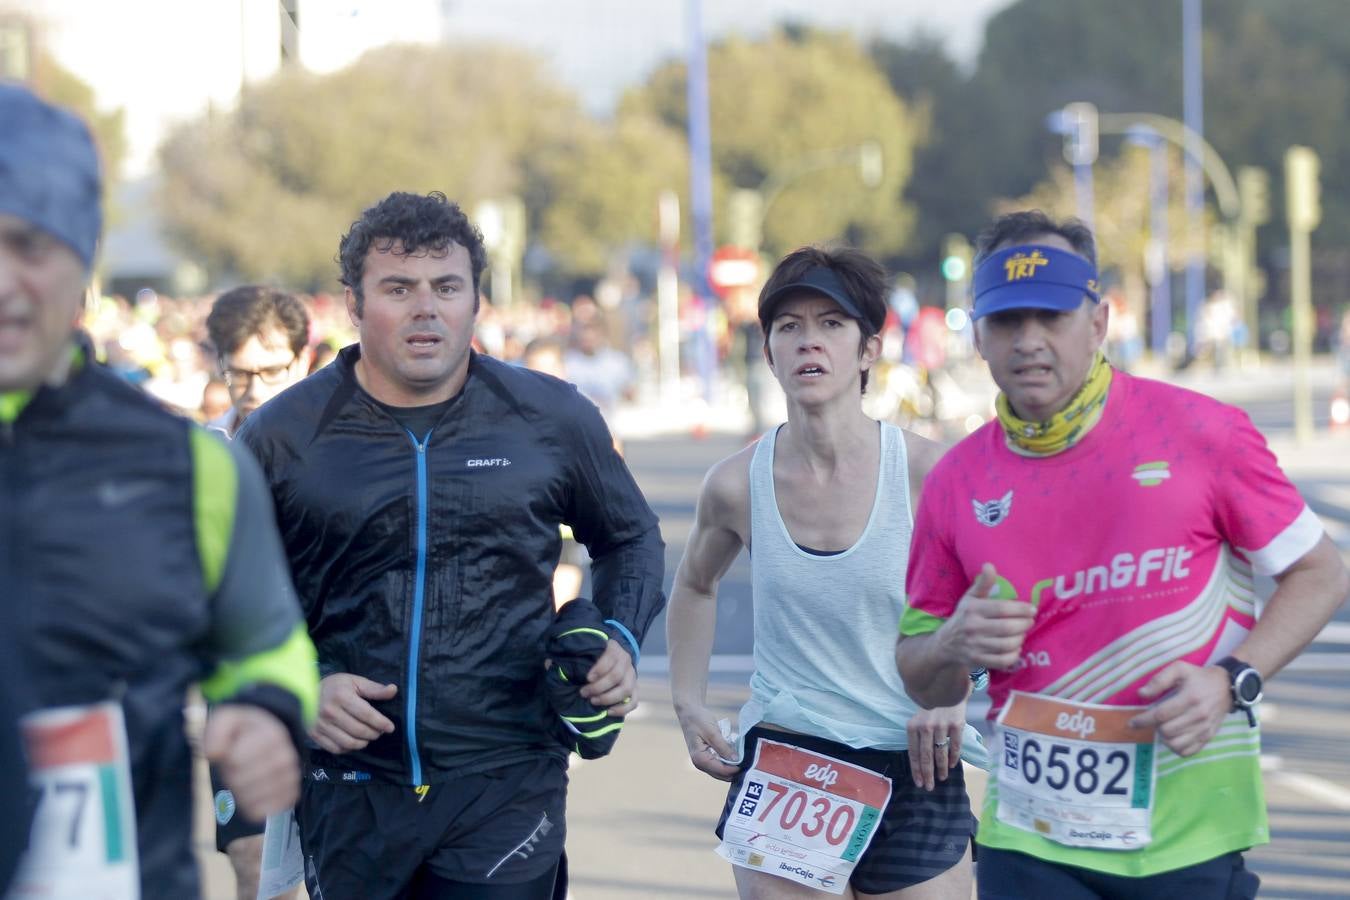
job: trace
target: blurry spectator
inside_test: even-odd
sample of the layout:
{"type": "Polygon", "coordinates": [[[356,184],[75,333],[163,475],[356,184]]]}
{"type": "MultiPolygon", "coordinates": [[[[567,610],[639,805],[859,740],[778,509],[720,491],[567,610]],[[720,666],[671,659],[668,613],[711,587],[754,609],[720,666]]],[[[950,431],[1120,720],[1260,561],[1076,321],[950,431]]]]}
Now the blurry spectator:
{"type": "Polygon", "coordinates": [[[758,318],[758,284],[730,288],[726,301],[730,327],[731,347],[727,356],[729,367],[744,387],[750,423],[746,440],[757,439],[765,429],[764,403],[766,392],[770,389],[767,383],[773,381],[772,371],[764,364],[764,334],[758,318]]]}
{"type": "Polygon", "coordinates": [[[568,379],[599,408],[603,416],[611,422],[620,400],[631,398],[633,387],[632,365],[624,354],[608,346],[603,325],[597,318],[584,319],[576,319],[573,325],[573,350],[565,354],[564,361],[568,379]]]}
{"type": "Polygon", "coordinates": [[[1203,355],[1207,352],[1215,369],[1222,369],[1229,363],[1232,351],[1234,327],[1237,321],[1236,308],[1231,295],[1225,290],[1216,290],[1208,298],[1202,308],[1195,332],[1197,355],[1203,355]]]}
{"type": "Polygon", "coordinates": [[[1123,293],[1117,287],[1107,291],[1106,298],[1109,304],[1109,313],[1106,355],[1113,365],[1123,371],[1130,371],[1135,363],[1142,354],[1143,345],[1138,317],[1127,301],[1123,293]]]}
{"type": "Polygon", "coordinates": [[[326,340],[317,344],[313,349],[312,358],[309,369],[310,374],[317,371],[330,363],[336,354],[336,348],[333,342],[326,340]]]}
{"type": "Polygon", "coordinates": [[[526,346],[521,363],[526,367],[566,381],[567,379],[562,342],[552,337],[540,337],[532,341],[526,346]]]}
{"type": "Polygon", "coordinates": [[[203,423],[210,423],[221,418],[230,412],[232,404],[229,389],[225,382],[217,378],[211,378],[203,389],[202,396],[197,418],[203,423]]]}
{"type": "Polygon", "coordinates": [[[1339,365],[1339,371],[1342,389],[1350,389],[1350,305],[1343,310],[1340,320],[1339,328],[1334,339],[1339,365]]]}
{"type": "Polygon", "coordinates": [[[278,289],[258,286],[240,286],[224,293],[215,302],[207,319],[208,337],[216,351],[220,370],[229,388],[232,407],[228,414],[207,424],[231,436],[247,416],[263,403],[303,378],[309,371],[307,348],[309,318],[304,306],[293,294],[278,289]]]}
{"type": "Polygon", "coordinates": [[[943,309],[935,306],[924,306],[919,309],[912,325],[907,332],[905,342],[905,359],[927,372],[933,372],[943,367],[946,357],[946,343],[948,332],[943,309]]]}
{"type": "Polygon", "coordinates": [[[600,309],[597,303],[591,296],[583,294],[574,297],[571,306],[571,315],[574,327],[596,321],[600,315],[600,309]]]}

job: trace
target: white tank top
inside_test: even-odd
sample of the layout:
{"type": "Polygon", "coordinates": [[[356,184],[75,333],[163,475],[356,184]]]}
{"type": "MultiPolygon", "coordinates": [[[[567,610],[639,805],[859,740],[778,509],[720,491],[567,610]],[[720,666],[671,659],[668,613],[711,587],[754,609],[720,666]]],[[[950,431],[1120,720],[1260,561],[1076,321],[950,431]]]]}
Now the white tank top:
{"type": "MultiPolygon", "coordinates": [[[[859,748],[907,749],[906,722],[919,709],[904,691],[895,663],[894,649],[904,600],[905,575],[913,523],[903,431],[892,425],[880,422],[880,467],[876,494],[868,522],[854,546],[827,557],[806,552],[794,543],[778,509],[772,469],[778,428],[770,430],[759,442],[750,464],[750,527],[754,620],[754,662],[750,698],[741,711],[739,729],[742,736],[756,723],[765,722],[859,748]]],[[[988,766],[980,734],[967,724],[962,755],[972,764],[988,766]]]]}

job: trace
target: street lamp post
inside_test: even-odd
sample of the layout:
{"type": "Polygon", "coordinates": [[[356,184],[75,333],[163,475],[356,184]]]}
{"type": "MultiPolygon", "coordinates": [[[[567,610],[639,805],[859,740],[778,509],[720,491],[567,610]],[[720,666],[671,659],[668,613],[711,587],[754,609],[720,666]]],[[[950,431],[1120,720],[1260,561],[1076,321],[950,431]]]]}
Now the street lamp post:
{"type": "MultiPolygon", "coordinates": [[[[1213,190],[1215,202],[1231,243],[1239,239],[1231,233],[1241,229],[1247,202],[1240,193],[1238,183],[1216,150],[1199,134],[1180,121],[1153,113],[1098,113],[1096,118],[1098,134],[1136,136],[1148,129],[1164,141],[1181,149],[1186,157],[1199,165],[1202,176],[1200,198],[1203,205],[1204,179],[1213,190]]],[[[1251,266],[1251,250],[1243,261],[1238,253],[1226,253],[1222,261],[1223,284],[1245,308],[1254,309],[1254,300],[1248,299],[1260,293],[1260,280],[1239,270],[1239,265],[1251,266]]],[[[1064,109],[1047,116],[1047,125],[1053,133],[1066,134],[1064,109]]],[[[1154,156],[1154,174],[1165,173],[1165,162],[1154,156]]],[[[1199,255],[1200,288],[1203,294],[1204,253],[1199,255]]],[[[1258,337],[1255,319],[1248,323],[1252,341],[1258,337]]],[[[1165,223],[1160,233],[1166,234],[1165,223]]]]}
{"type": "MultiPolygon", "coordinates": [[[[1204,237],[1203,217],[1204,185],[1201,169],[1202,154],[1200,144],[1203,140],[1203,81],[1201,0],[1183,0],[1183,113],[1188,135],[1185,157],[1185,201],[1192,241],[1202,241],[1204,237]]],[[[1203,244],[1190,252],[1186,274],[1187,348],[1193,354],[1195,341],[1195,326],[1205,290],[1205,253],[1203,244]]]]}
{"type": "Polygon", "coordinates": [[[1073,169],[1078,217],[1094,231],[1095,199],[1093,180],[1093,166],[1098,156],[1098,112],[1094,104],[1086,102],[1075,102],[1051,113],[1046,120],[1047,127],[1054,133],[1061,135],[1064,139],[1063,150],[1064,157],[1073,169]]]}
{"type": "Polygon", "coordinates": [[[1160,139],[1155,139],[1150,154],[1150,185],[1151,207],[1150,236],[1152,272],[1151,287],[1151,320],[1152,346],[1155,360],[1166,359],[1167,343],[1172,323],[1171,270],[1168,261],[1169,228],[1168,211],[1170,200],[1168,163],[1166,146],[1160,139]]]}
{"type": "Polygon", "coordinates": [[[703,384],[705,401],[711,403],[713,398],[715,370],[714,349],[708,323],[713,300],[705,277],[713,251],[712,170],[706,44],[702,23],[702,0],[686,0],[686,17],[688,45],[687,74],[688,132],[689,136],[691,212],[695,258],[693,285],[702,307],[702,322],[695,340],[696,366],[703,384]]]}
{"type": "Polygon", "coordinates": [[[1170,283],[1170,269],[1167,258],[1169,189],[1167,144],[1153,128],[1146,126],[1133,126],[1128,133],[1128,140],[1148,149],[1150,154],[1150,230],[1145,252],[1145,267],[1150,287],[1150,321],[1151,347],[1156,360],[1165,359],[1172,318],[1170,283]]]}

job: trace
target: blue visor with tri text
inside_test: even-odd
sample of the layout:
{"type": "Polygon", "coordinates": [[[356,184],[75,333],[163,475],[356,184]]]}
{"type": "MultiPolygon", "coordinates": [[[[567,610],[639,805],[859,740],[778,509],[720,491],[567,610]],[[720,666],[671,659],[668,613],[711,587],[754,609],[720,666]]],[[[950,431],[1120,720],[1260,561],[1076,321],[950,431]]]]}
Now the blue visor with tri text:
{"type": "Polygon", "coordinates": [[[977,319],[990,314],[1015,309],[1045,309],[1068,311],[1077,308],[1086,296],[1096,302],[1100,300],[1096,267],[1083,257],[1056,248],[1039,245],[1019,245],[1002,249],[985,258],[976,269],[974,276],[974,299],[972,318],[977,319]]]}

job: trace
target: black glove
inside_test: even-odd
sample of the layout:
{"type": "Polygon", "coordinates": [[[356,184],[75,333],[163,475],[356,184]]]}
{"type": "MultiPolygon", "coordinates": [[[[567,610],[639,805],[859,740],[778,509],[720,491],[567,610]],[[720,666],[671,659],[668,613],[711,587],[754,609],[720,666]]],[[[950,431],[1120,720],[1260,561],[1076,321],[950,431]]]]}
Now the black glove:
{"type": "Polygon", "coordinates": [[[553,662],[545,677],[551,707],[557,715],[553,730],[562,743],[585,759],[594,759],[608,754],[616,742],[623,723],[623,719],[609,716],[604,708],[595,706],[578,692],[587,684],[587,674],[604,652],[611,637],[601,612],[591,601],[579,597],[563,606],[546,635],[545,655],[553,662]]]}

